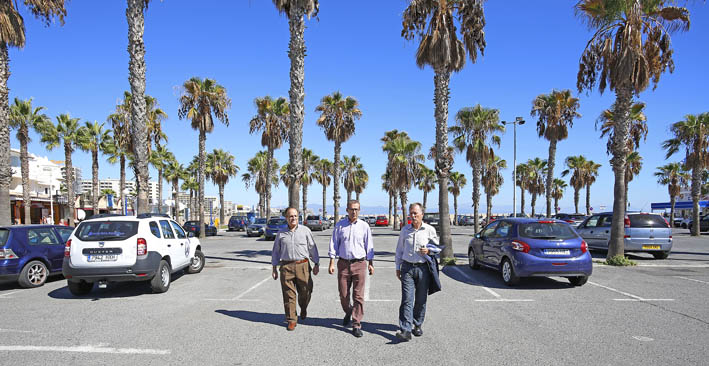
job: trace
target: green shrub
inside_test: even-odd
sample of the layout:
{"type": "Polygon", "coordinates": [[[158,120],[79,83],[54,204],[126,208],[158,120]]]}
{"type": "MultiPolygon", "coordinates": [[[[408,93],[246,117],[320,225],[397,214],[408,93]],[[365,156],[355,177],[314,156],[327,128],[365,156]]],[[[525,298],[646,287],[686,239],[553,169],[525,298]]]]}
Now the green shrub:
{"type": "Polygon", "coordinates": [[[450,265],[456,265],[456,261],[455,258],[441,258],[439,264],[443,266],[450,265]]]}
{"type": "Polygon", "coordinates": [[[638,264],[627,257],[622,255],[618,255],[606,260],[605,263],[606,265],[617,266],[635,266],[638,264]]]}

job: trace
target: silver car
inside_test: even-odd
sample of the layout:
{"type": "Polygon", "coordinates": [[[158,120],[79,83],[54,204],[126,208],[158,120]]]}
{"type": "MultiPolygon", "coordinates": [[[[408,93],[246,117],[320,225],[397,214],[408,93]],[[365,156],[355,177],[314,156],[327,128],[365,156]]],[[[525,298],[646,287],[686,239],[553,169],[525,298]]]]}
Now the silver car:
{"type": "Polygon", "coordinates": [[[328,228],[329,224],[327,220],[320,215],[308,215],[306,218],[305,224],[309,229],[314,230],[322,231],[328,228]]]}
{"type": "MultiPolygon", "coordinates": [[[[625,218],[624,242],[625,252],[644,252],[652,254],[657,259],[664,259],[668,257],[673,245],[671,229],[668,223],[661,215],[649,213],[628,213],[625,218]]],[[[594,249],[607,250],[610,237],[612,213],[599,213],[591,216],[578,226],[577,231],[586,242],[589,248],[594,249]]]]}

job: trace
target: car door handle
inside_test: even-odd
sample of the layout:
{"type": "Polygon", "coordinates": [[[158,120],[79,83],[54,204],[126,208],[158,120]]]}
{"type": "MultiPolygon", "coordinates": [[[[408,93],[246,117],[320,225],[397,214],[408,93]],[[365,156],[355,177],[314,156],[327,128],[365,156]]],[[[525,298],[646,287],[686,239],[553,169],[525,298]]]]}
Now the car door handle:
{"type": "Polygon", "coordinates": [[[168,244],[167,247],[171,247],[171,244],[168,244]]]}
{"type": "Polygon", "coordinates": [[[589,231],[590,234],[594,234],[593,233],[592,229],[591,231],[589,231]]]}
{"type": "Polygon", "coordinates": [[[184,246],[184,243],[180,243],[181,246],[184,246]]]}
{"type": "Polygon", "coordinates": [[[606,229],[605,233],[609,233],[608,229],[607,231],[606,229]]]}

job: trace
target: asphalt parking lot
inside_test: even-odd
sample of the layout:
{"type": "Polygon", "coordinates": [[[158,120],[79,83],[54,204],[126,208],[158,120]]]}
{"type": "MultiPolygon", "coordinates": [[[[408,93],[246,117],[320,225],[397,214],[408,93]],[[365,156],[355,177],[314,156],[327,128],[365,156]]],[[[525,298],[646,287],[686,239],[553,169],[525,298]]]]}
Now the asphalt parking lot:
{"type": "MultiPolygon", "coordinates": [[[[375,272],[365,287],[364,338],[355,338],[341,323],[343,315],[338,302],[336,276],[327,274],[327,257],[323,259],[321,274],[314,277],[315,287],[307,318],[292,332],[286,332],[279,282],[270,278],[271,241],[247,237],[241,232],[223,232],[202,241],[207,266],[199,275],[175,275],[169,292],[153,295],[148,286],[134,283],[111,284],[84,297],[71,296],[62,278],[55,278],[39,289],[22,289],[12,284],[0,284],[0,306],[4,314],[0,330],[0,365],[49,364],[74,364],[147,365],[181,364],[204,365],[356,364],[368,365],[411,364],[600,365],[706,365],[709,352],[706,346],[709,333],[709,234],[692,239],[684,229],[675,231],[673,252],[667,260],[656,260],[648,255],[630,255],[637,267],[616,268],[597,264],[586,286],[572,288],[564,278],[533,278],[511,288],[504,285],[498,273],[487,270],[472,271],[467,265],[466,247],[473,229],[454,227],[453,238],[459,265],[443,268],[441,279],[444,291],[430,296],[423,336],[401,344],[396,339],[400,286],[394,270],[394,250],[398,233],[388,228],[375,228],[375,272]]],[[[326,257],[330,231],[314,232],[320,253],[326,257]]],[[[605,253],[593,253],[601,261],[605,253]]]]}

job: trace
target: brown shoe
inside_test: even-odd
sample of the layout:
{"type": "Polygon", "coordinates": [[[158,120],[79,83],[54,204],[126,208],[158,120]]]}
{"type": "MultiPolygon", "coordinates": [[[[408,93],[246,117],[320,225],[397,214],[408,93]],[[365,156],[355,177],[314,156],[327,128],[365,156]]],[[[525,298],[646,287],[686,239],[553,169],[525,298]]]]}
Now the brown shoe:
{"type": "Polygon", "coordinates": [[[295,322],[288,322],[287,329],[289,331],[293,331],[295,328],[297,323],[295,322]]]}

